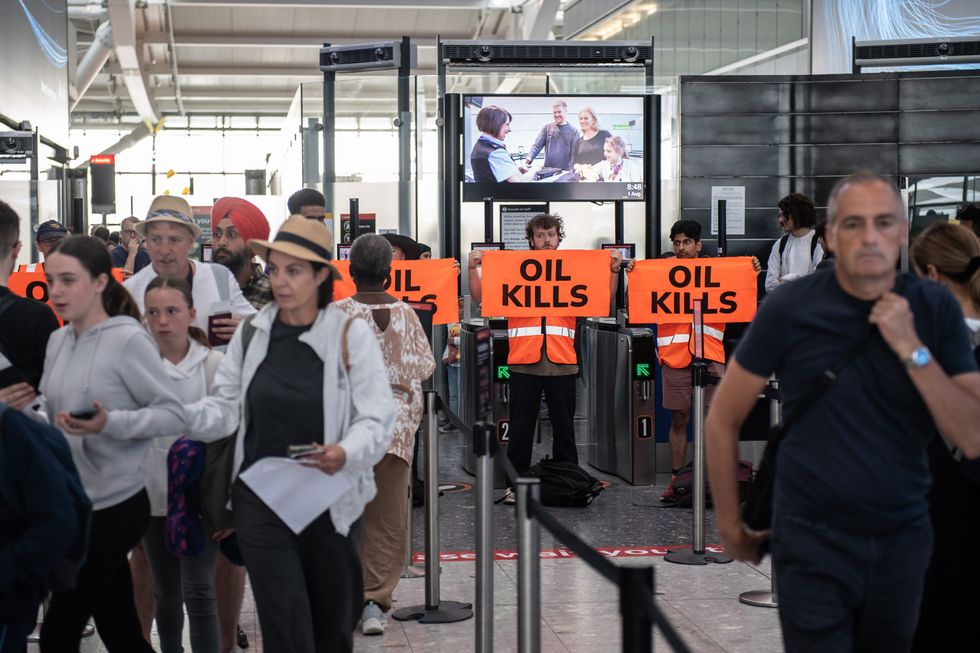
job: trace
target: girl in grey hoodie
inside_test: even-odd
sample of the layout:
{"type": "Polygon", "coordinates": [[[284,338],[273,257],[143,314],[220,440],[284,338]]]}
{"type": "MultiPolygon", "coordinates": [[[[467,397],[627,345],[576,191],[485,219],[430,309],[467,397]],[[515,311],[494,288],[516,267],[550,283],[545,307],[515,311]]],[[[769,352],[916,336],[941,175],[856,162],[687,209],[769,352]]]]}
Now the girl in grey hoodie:
{"type": "Polygon", "coordinates": [[[94,506],[87,559],[72,590],[54,593],[42,627],[41,648],[43,653],[78,652],[82,630],[91,616],[109,653],[147,653],[153,650],[142,636],[134,604],[127,555],[145,532],[150,514],[142,467],[152,438],[184,431],[184,413],[155,344],[141,325],[135,302],[111,274],[111,260],[103,242],[95,238],[77,235],[59,243],[44,262],[54,309],[68,324],[51,335],[40,385],[48,418],[64,431],[83,484],[94,506]]]}
{"type": "MultiPolygon", "coordinates": [[[[182,640],[185,604],[190,626],[190,641],[192,653],[219,653],[219,632],[214,582],[218,540],[224,533],[217,533],[206,541],[201,554],[189,559],[181,559],[168,551],[165,540],[168,493],[168,456],[170,448],[180,435],[154,439],[147,459],[146,470],[146,485],[151,507],[150,525],[142,541],[152,574],[153,596],[156,600],[155,616],[162,653],[183,653],[182,640]]],[[[184,278],[172,276],[157,276],[147,287],[144,297],[145,317],[147,328],[159,347],[166,370],[182,402],[189,405],[207,395],[223,353],[211,349],[206,333],[193,324],[196,315],[191,287],[184,278]]],[[[185,431],[187,436],[196,440],[208,440],[198,433],[185,431]]]]}

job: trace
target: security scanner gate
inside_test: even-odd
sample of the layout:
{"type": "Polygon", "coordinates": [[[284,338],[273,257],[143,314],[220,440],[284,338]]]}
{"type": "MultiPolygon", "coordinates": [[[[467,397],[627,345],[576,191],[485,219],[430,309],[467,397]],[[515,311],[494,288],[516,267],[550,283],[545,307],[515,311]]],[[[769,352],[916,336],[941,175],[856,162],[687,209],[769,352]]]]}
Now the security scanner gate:
{"type": "Polygon", "coordinates": [[[589,439],[587,462],[598,470],[615,475],[634,485],[650,485],[656,482],[656,448],[654,423],[655,405],[655,342],[653,332],[650,328],[621,326],[612,318],[586,319],[584,331],[585,368],[588,403],[589,439]]]}
{"type": "MultiPolygon", "coordinates": [[[[465,320],[461,325],[460,342],[460,373],[459,416],[464,424],[472,424],[479,420],[478,409],[479,385],[478,352],[489,339],[490,409],[487,421],[494,425],[498,446],[505,450],[508,442],[510,425],[509,420],[510,399],[509,370],[507,365],[508,349],[508,337],[505,319],[489,319],[489,337],[484,319],[465,320]]],[[[471,438],[464,438],[463,449],[463,469],[471,474],[475,474],[476,458],[471,438]]],[[[498,466],[494,473],[494,484],[496,488],[505,488],[507,484],[503,471],[498,466]]]]}

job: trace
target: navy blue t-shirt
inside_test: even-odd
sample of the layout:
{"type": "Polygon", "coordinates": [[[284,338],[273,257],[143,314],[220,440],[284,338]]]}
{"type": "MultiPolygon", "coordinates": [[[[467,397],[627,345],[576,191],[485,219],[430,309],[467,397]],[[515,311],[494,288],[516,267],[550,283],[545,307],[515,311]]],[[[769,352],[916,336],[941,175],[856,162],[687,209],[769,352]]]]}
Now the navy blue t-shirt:
{"type": "MultiPolygon", "coordinates": [[[[118,245],[109,252],[112,260],[112,266],[116,268],[123,268],[128,258],[128,248],[122,245],[118,245]]],[[[148,254],[143,248],[138,249],[136,258],[134,264],[134,274],[138,272],[146,266],[150,264],[151,260],[148,254]]]]}
{"type": "MultiPolygon", "coordinates": [[[[929,412],[901,361],[876,330],[868,344],[784,439],[778,453],[774,500],[774,514],[791,514],[859,535],[891,533],[928,516],[926,495],[931,483],[925,449],[937,432],[929,412]]],[[[766,377],[776,372],[786,414],[794,410],[806,393],[813,392],[823,371],[837,362],[861,336],[874,302],[847,295],[837,282],[834,269],[827,268],[780,286],[768,296],[735,353],[737,362],[751,373],[766,377]]],[[[895,290],[909,301],[919,336],[949,377],[976,371],[970,340],[959,305],[948,290],[938,284],[909,275],[900,275],[895,290]]]]}

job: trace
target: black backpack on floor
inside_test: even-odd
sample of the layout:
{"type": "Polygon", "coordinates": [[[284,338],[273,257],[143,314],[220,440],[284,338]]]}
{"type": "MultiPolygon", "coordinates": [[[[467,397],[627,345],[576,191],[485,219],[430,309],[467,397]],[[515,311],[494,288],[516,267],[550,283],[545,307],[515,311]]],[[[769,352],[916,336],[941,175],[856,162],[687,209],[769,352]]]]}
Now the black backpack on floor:
{"type": "Polygon", "coordinates": [[[541,501],[544,506],[565,507],[584,507],[590,505],[601,492],[603,488],[601,483],[582,468],[572,463],[564,462],[557,462],[550,459],[544,459],[528,470],[528,475],[536,477],[541,479],[541,501]]]}

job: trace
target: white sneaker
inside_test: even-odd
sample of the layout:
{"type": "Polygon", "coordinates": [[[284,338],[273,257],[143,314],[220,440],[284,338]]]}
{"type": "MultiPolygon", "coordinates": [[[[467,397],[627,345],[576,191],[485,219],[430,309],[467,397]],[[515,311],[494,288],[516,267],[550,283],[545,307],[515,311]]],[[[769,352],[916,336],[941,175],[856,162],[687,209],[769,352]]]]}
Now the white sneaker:
{"type": "Polygon", "coordinates": [[[377,604],[373,602],[368,602],[365,606],[362,613],[362,633],[367,636],[384,634],[387,624],[387,620],[385,614],[377,604]]]}
{"type": "Polygon", "coordinates": [[[512,488],[508,488],[500,501],[505,505],[515,505],[517,501],[517,497],[516,494],[512,488]]]}

